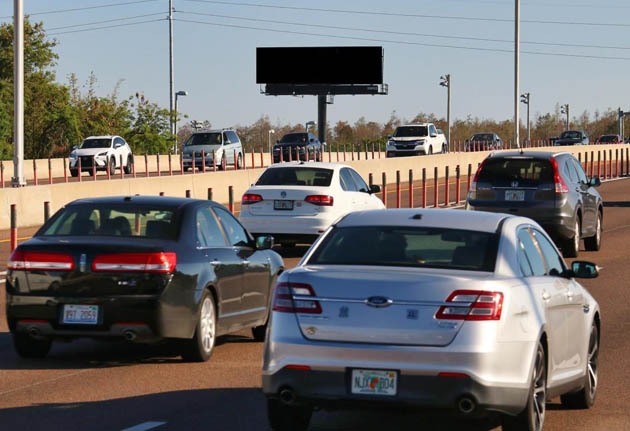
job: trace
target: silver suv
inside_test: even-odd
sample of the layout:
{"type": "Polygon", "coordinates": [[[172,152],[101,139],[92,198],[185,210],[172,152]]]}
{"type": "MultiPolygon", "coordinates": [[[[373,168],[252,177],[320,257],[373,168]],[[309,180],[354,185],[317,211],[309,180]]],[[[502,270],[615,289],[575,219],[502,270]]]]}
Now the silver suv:
{"type": "Polygon", "coordinates": [[[216,159],[216,166],[220,169],[225,170],[228,165],[232,165],[239,170],[243,165],[243,150],[241,141],[233,129],[222,129],[218,130],[201,130],[195,131],[183,144],[182,155],[182,159],[183,166],[186,171],[194,166],[201,169],[205,163],[206,168],[213,167],[216,159]]]}

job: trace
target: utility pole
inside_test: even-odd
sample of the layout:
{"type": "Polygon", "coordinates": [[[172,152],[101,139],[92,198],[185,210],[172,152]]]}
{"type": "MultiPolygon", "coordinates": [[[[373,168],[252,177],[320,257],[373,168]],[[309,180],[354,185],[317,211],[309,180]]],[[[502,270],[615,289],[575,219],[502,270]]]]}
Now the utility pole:
{"type": "Polygon", "coordinates": [[[14,73],[14,127],[13,134],[14,156],[13,160],[14,168],[14,175],[11,181],[12,187],[20,187],[26,185],[23,162],[24,162],[24,31],[23,8],[23,0],[14,0],[14,73]]]}
{"type": "Polygon", "coordinates": [[[440,77],[441,81],[439,85],[447,88],[447,146],[450,152],[450,147],[451,117],[451,77],[450,73],[440,77]]]}
{"type": "Polygon", "coordinates": [[[624,133],[625,132],[624,127],[624,111],[620,108],[618,108],[618,120],[619,134],[621,137],[622,141],[622,143],[625,138],[624,133]]]}
{"type": "Polygon", "coordinates": [[[514,141],[517,147],[520,148],[520,102],[519,98],[520,94],[520,0],[515,0],[515,36],[514,40],[515,44],[514,59],[514,141]]]}
{"type": "Polygon", "coordinates": [[[569,104],[565,104],[561,106],[561,112],[562,114],[566,114],[566,123],[565,130],[569,130],[570,126],[570,119],[569,108],[569,104]]]}
{"type": "Polygon", "coordinates": [[[173,0],[169,0],[169,12],[168,16],[169,26],[169,92],[170,102],[169,106],[170,118],[170,126],[173,137],[176,135],[175,124],[173,116],[174,116],[174,57],[173,50],[174,52],[173,43],[173,0]]]}
{"type": "Polygon", "coordinates": [[[531,142],[531,138],[530,117],[530,93],[525,93],[521,95],[521,102],[527,105],[527,146],[529,146],[531,142]]]}

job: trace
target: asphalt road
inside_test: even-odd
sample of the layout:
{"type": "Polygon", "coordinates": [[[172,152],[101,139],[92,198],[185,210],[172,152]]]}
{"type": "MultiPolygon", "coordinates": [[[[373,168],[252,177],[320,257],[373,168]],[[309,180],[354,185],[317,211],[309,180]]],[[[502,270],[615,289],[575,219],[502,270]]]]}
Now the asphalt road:
{"type": "MultiPolygon", "coordinates": [[[[247,332],[221,338],[209,363],[187,364],[166,346],[145,347],[122,343],[100,343],[87,340],[55,345],[48,358],[41,360],[21,360],[13,352],[4,316],[4,287],[0,283],[0,430],[92,430],[96,431],[185,430],[228,430],[257,431],[268,430],[264,400],[260,391],[262,343],[254,342],[247,332]]],[[[598,396],[595,407],[588,411],[560,409],[558,398],[549,403],[545,431],[630,430],[630,413],[627,407],[630,402],[630,319],[627,312],[630,299],[630,182],[623,180],[604,184],[600,190],[606,202],[604,224],[603,246],[600,252],[580,252],[580,258],[598,263],[603,269],[598,279],[583,281],[599,302],[602,310],[602,334],[598,396]]],[[[417,412],[389,411],[317,412],[313,419],[311,430],[500,430],[494,423],[462,423],[417,412]]],[[[288,267],[294,265],[306,248],[298,247],[280,251],[288,267]]],[[[4,263],[7,257],[6,242],[0,245],[0,261],[4,263]]]]}

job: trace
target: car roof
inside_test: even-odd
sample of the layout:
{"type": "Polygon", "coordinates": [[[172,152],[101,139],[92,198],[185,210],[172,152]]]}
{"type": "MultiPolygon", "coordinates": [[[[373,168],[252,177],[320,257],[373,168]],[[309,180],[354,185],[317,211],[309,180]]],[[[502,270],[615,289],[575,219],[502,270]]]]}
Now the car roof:
{"type": "Polygon", "coordinates": [[[266,169],[272,169],[289,167],[323,168],[328,169],[335,169],[333,170],[344,168],[351,168],[353,167],[343,164],[339,163],[327,162],[313,162],[296,161],[292,162],[288,162],[276,163],[271,165],[266,169]]]}
{"type": "Polygon", "coordinates": [[[410,124],[406,124],[398,126],[399,127],[405,127],[422,126],[428,126],[434,123],[408,123],[410,124]]]}
{"type": "Polygon", "coordinates": [[[496,232],[502,220],[513,217],[507,214],[483,212],[479,211],[465,211],[453,209],[385,209],[354,212],[346,216],[336,224],[340,227],[369,226],[396,226],[450,228],[492,233],[496,232]]]}
{"type": "Polygon", "coordinates": [[[552,157],[556,157],[564,155],[570,155],[570,153],[564,152],[556,152],[534,151],[501,151],[499,152],[494,152],[489,155],[488,158],[498,159],[503,158],[519,158],[521,157],[526,158],[545,159],[547,160],[552,157]]]}
{"type": "Polygon", "coordinates": [[[84,140],[93,139],[112,139],[120,136],[116,135],[101,135],[99,136],[90,136],[85,138],[84,140]]]}
{"type": "Polygon", "coordinates": [[[166,206],[179,207],[200,202],[204,202],[219,206],[219,205],[212,201],[166,196],[151,196],[133,195],[131,196],[118,196],[100,197],[82,198],[71,202],[67,205],[75,205],[96,204],[100,205],[117,204],[138,204],[147,205],[166,206]]]}
{"type": "Polygon", "coordinates": [[[209,133],[219,133],[227,131],[231,131],[235,132],[235,130],[231,128],[224,128],[222,129],[199,129],[192,132],[192,134],[209,133]]]}

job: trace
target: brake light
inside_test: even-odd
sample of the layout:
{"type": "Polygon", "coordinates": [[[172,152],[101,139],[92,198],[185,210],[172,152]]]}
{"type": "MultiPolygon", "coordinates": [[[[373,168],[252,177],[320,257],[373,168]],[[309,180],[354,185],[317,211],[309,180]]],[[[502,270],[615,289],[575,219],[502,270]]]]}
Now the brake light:
{"type": "Polygon", "coordinates": [[[476,192],[477,190],[477,183],[481,172],[488,158],[485,158],[480,164],[473,178],[473,180],[470,187],[470,192],[476,192]]]}
{"type": "Polygon", "coordinates": [[[322,195],[310,195],[305,198],[305,201],[315,205],[322,206],[333,206],[334,200],[332,196],[322,195]]]}
{"type": "Polygon", "coordinates": [[[261,195],[255,194],[244,194],[242,198],[241,205],[248,205],[263,201],[263,199],[261,195]]]}
{"type": "Polygon", "coordinates": [[[568,187],[564,180],[560,174],[558,165],[557,161],[554,157],[550,157],[550,162],[553,168],[554,172],[554,176],[555,192],[558,194],[568,193],[569,191],[568,187]]]}
{"type": "Polygon", "coordinates": [[[286,366],[285,365],[284,369],[294,370],[305,371],[311,371],[311,367],[307,365],[299,365],[291,364],[286,366]]]}
{"type": "Polygon", "coordinates": [[[500,320],[503,302],[503,294],[498,292],[467,290],[458,290],[451,293],[445,302],[449,304],[441,306],[435,316],[436,319],[477,321],[488,320],[500,320]]]}
{"type": "Polygon", "coordinates": [[[174,271],[177,262],[176,253],[170,252],[157,252],[153,253],[117,253],[113,254],[97,255],[92,262],[92,271],[97,272],[136,272],[159,273],[170,273],[174,271]]]}
{"type": "Polygon", "coordinates": [[[310,296],[315,297],[315,293],[313,289],[309,284],[299,283],[278,283],[275,288],[275,292],[273,308],[274,311],[293,313],[322,314],[322,310],[319,301],[302,298],[310,296]],[[300,297],[300,299],[295,299],[295,297],[300,297]]]}
{"type": "Polygon", "coordinates": [[[62,253],[40,252],[36,252],[15,250],[11,255],[8,261],[7,268],[13,270],[40,271],[72,271],[74,268],[74,262],[73,258],[70,254],[62,253]]]}

